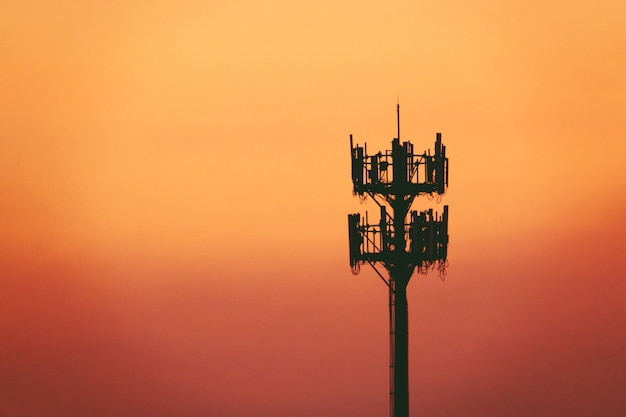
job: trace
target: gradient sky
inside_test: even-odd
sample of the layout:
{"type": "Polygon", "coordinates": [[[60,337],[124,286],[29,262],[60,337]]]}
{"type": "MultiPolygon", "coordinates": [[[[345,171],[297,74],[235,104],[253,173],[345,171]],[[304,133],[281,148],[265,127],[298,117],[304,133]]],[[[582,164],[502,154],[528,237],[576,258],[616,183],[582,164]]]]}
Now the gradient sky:
{"type": "Polygon", "coordinates": [[[180,416],[193,417],[388,415],[388,313],[386,288],[369,268],[354,278],[348,264],[347,213],[377,209],[373,203],[361,204],[351,193],[348,134],[371,149],[387,149],[395,133],[395,103],[400,96],[403,138],[420,150],[432,148],[436,132],[442,132],[450,162],[450,189],[442,202],[417,201],[416,208],[450,206],[450,266],[444,283],[434,274],[414,277],[409,287],[410,341],[410,398],[412,415],[569,417],[626,415],[626,76],[626,3],[622,1],[317,1],[307,6],[291,1],[34,1],[0,2],[0,417],[180,416]]]}

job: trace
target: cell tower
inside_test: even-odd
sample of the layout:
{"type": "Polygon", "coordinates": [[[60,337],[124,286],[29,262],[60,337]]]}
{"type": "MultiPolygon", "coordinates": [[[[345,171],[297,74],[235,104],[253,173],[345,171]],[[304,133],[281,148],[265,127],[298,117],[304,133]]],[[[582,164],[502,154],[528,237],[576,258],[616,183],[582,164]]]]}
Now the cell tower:
{"type": "Polygon", "coordinates": [[[446,156],[446,149],[441,140],[441,134],[437,132],[433,156],[430,151],[419,154],[414,153],[412,142],[400,142],[400,112],[397,104],[397,137],[391,141],[391,151],[379,152],[371,156],[367,154],[367,146],[354,145],[352,135],[350,137],[353,193],[363,199],[370,197],[380,208],[380,219],[378,224],[369,224],[367,213],[364,219],[358,214],[348,214],[350,264],[354,275],[359,273],[361,264],[369,264],[389,288],[390,336],[390,417],[409,417],[408,374],[408,305],[406,295],[407,285],[415,270],[423,274],[437,268],[443,277],[447,263],[448,231],[448,207],[444,205],[441,217],[431,209],[424,211],[409,211],[415,197],[426,195],[441,197],[446,191],[448,183],[448,160],[446,156]],[[385,279],[376,267],[377,263],[388,271],[389,279],[385,279]],[[392,214],[387,211],[390,206],[392,214]]]}

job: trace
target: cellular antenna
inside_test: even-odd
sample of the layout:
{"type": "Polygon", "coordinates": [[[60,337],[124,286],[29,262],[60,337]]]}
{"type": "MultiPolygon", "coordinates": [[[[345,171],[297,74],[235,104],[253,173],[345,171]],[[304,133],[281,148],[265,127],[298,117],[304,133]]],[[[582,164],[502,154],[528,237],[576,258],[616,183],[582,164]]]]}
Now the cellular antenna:
{"type": "Polygon", "coordinates": [[[390,417],[409,417],[408,372],[408,307],[406,291],[409,280],[415,271],[425,274],[430,270],[437,268],[443,278],[447,264],[448,237],[448,205],[444,206],[441,216],[431,209],[424,211],[411,210],[412,201],[418,196],[431,195],[444,195],[448,184],[448,160],[441,139],[441,134],[437,132],[434,152],[414,153],[411,141],[400,142],[400,114],[397,103],[398,137],[392,140],[391,149],[371,155],[367,155],[367,147],[356,145],[350,135],[353,194],[365,198],[369,197],[380,207],[380,221],[369,225],[367,212],[364,218],[358,213],[348,215],[350,264],[353,274],[357,274],[362,264],[369,264],[389,288],[390,337],[390,417]],[[387,270],[388,279],[378,270],[377,264],[387,270]]]}

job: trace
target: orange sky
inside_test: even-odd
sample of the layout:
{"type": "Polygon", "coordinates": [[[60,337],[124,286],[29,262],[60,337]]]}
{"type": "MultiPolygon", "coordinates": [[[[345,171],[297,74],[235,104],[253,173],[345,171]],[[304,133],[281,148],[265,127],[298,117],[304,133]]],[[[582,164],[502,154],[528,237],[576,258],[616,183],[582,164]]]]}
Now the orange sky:
{"type": "Polygon", "coordinates": [[[423,198],[415,207],[450,205],[450,264],[445,284],[434,275],[415,277],[409,288],[411,413],[436,417],[457,415],[616,416],[626,411],[625,275],[626,145],[626,3],[608,0],[591,2],[403,1],[394,2],[319,1],[307,6],[288,1],[243,2],[157,1],[94,2],[28,1],[0,3],[0,361],[0,416],[259,416],[384,415],[388,412],[388,325],[385,287],[370,269],[353,278],[348,265],[346,214],[377,209],[372,202],[362,206],[351,194],[348,135],[372,149],[387,149],[395,133],[395,97],[400,96],[403,139],[412,141],[418,150],[432,148],[436,132],[442,132],[450,162],[450,189],[440,205],[423,198]]]}

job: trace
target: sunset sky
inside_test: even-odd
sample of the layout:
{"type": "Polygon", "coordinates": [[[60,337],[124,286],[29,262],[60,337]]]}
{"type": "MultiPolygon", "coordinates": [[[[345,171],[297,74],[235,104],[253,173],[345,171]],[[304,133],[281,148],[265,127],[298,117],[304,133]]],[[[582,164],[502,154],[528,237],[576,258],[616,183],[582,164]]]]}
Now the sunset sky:
{"type": "Polygon", "coordinates": [[[353,277],[348,262],[347,213],[378,210],[352,195],[348,136],[372,150],[387,149],[396,133],[395,104],[400,98],[403,140],[411,140],[419,152],[433,147],[436,132],[441,132],[450,162],[449,191],[440,203],[421,197],[414,207],[450,208],[449,270],[443,283],[435,273],[414,276],[409,286],[409,386],[411,415],[435,417],[610,417],[626,415],[626,2],[620,0],[578,1],[318,1],[306,3],[290,1],[0,1],[0,417],[115,417],[386,416],[390,404],[387,288],[369,267],[353,277]]]}

